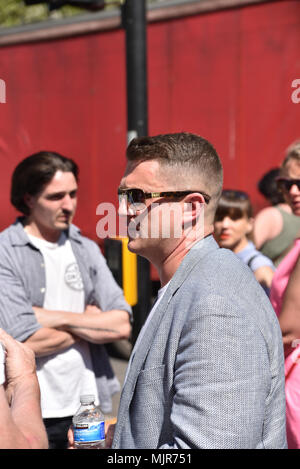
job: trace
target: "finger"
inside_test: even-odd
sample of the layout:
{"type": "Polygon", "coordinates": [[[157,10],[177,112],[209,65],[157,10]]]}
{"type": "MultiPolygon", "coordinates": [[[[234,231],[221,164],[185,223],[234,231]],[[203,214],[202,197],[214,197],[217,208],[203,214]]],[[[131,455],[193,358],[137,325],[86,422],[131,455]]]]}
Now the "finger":
{"type": "Polygon", "coordinates": [[[5,347],[8,351],[11,347],[15,347],[15,343],[16,343],[15,339],[14,339],[2,329],[0,327],[0,339],[5,346],[5,347]]]}
{"type": "Polygon", "coordinates": [[[107,429],[105,441],[105,445],[106,449],[107,449],[111,448],[114,436],[115,426],[115,424],[110,424],[107,429]]]}
{"type": "Polygon", "coordinates": [[[69,429],[67,434],[69,446],[68,445],[68,449],[74,449],[74,435],[73,428],[72,425],[69,429]]]}

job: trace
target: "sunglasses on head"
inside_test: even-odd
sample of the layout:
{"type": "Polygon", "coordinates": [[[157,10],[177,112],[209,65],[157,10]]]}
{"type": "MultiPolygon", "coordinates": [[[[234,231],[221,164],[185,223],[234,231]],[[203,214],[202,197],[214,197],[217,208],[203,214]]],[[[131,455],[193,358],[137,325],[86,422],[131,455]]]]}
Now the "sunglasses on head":
{"type": "Polygon", "coordinates": [[[282,191],[286,191],[289,192],[292,186],[295,185],[297,186],[298,190],[300,190],[300,179],[293,179],[283,178],[281,177],[276,179],[278,189],[282,191]]]}
{"type": "Polygon", "coordinates": [[[249,197],[247,193],[243,191],[238,190],[234,190],[226,189],[222,191],[222,195],[230,199],[234,199],[247,200],[249,199],[249,197]]]}
{"type": "Polygon", "coordinates": [[[207,205],[211,197],[205,193],[197,190],[193,191],[178,191],[156,192],[146,193],[141,189],[136,188],[124,189],[119,188],[118,191],[119,204],[125,196],[130,204],[144,204],[146,199],[161,197],[171,198],[178,198],[183,197],[189,194],[196,193],[200,193],[204,198],[207,205]]]}

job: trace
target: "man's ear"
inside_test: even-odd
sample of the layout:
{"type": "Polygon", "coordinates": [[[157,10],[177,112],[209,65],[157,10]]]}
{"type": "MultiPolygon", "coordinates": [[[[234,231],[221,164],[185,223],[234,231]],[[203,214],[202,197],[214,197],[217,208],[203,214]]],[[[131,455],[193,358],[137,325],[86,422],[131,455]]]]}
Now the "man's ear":
{"type": "Polygon", "coordinates": [[[204,209],[205,205],[205,200],[201,194],[196,193],[194,194],[190,194],[186,197],[183,208],[183,223],[184,227],[190,226],[194,226],[199,219],[200,215],[203,214],[204,209]]]}
{"type": "Polygon", "coordinates": [[[26,193],[23,198],[23,200],[25,204],[26,206],[27,204],[27,207],[31,209],[32,208],[34,204],[34,200],[33,196],[29,195],[31,194],[26,193]]]}

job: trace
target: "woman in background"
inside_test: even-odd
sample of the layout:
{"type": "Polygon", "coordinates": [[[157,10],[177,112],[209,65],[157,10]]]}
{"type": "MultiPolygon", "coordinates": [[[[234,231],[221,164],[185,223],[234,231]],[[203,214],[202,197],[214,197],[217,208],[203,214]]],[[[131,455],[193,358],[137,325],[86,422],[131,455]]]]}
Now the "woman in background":
{"type": "Polygon", "coordinates": [[[268,294],[271,286],[275,268],[271,260],[255,249],[254,245],[249,239],[253,229],[253,213],[251,203],[248,194],[242,191],[230,190],[224,190],[220,199],[215,219],[215,229],[214,233],[216,240],[221,247],[230,249],[250,267],[254,274],[257,280],[268,294]]]}
{"type": "Polygon", "coordinates": [[[282,192],[278,189],[276,180],[280,174],[280,168],[273,168],[264,175],[260,180],[258,184],[258,188],[260,192],[272,205],[263,209],[256,215],[254,220],[253,235],[255,246],[259,250],[266,256],[270,258],[276,267],[279,265],[282,260],[292,247],[294,242],[297,238],[300,231],[300,218],[293,214],[291,207],[285,200],[282,192]]]}
{"type": "MultiPolygon", "coordinates": [[[[285,355],[286,404],[287,432],[288,447],[291,449],[300,449],[300,443],[300,335],[300,233],[295,241],[293,247],[281,262],[274,276],[270,296],[271,302],[278,316],[282,332],[285,355]]],[[[299,142],[288,149],[287,155],[281,166],[281,172],[278,181],[278,186],[284,195],[286,201],[290,206],[294,214],[300,218],[300,145],[299,142]]]]}

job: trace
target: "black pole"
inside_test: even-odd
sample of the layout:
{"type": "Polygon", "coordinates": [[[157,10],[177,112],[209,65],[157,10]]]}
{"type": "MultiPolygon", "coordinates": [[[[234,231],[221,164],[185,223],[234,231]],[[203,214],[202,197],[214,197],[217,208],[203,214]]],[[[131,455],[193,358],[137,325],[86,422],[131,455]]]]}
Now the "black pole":
{"type": "MultiPolygon", "coordinates": [[[[128,144],[134,137],[148,136],[148,107],[147,84],[147,61],[146,6],[146,0],[126,0],[122,7],[122,18],[123,24],[126,34],[126,55],[127,99],[127,134],[128,144]]],[[[141,328],[145,321],[149,312],[151,301],[151,292],[150,263],[144,258],[138,256],[138,304],[133,307],[134,321],[133,327],[132,342],[134,344],[141,328]]]]}
{"type": "Polygon", "coordinates": [[[123,7],[123,23],[126,33],[126,59],[127,81],[127,118],[128,140],[135,136],[144,136],[148,135],[147,71],[147,56],[146,33],[146,0],[125,0],[123,7]]]}

